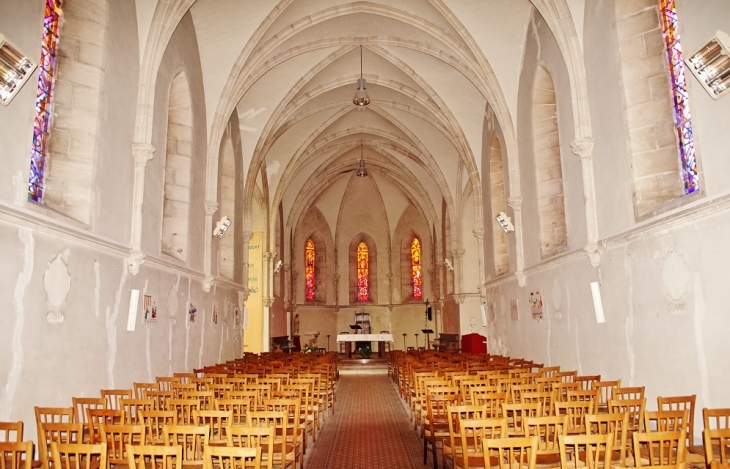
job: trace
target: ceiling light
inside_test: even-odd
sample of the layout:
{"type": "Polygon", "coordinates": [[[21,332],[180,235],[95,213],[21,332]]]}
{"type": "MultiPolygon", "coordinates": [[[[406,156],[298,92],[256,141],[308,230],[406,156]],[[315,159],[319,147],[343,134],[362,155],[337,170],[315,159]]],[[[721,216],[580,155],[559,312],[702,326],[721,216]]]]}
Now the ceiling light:
{"type": "Polygon", "coordinates": [[[370,103],[370,98],[366,90],[366,81],[363,77],[362,60],[362,46],[360,46],[361,72],[361,76],[357,83],[357,87],[358,87],[353,99],[353,103],[360,108],[364,108],[366,106],[370,103]]]}
{"type": "Polygon", "coordinates": [[[368,176],[368,172],[366,168],[365,169],[365,164],[363,154],[363,147],[361,143],[361,157],[358,168],[356,174],[356,176],[361,177],[366,177],[368,176]]]}
{"type": "Polygon", "coordinates": [[[11,43],[0,33],[0,103],[4,105],[8,104],[23,85],[27,81],[31,74],[36,69],[36,64],[19,52],[17,48],[11,43]]]}
{"type": "Polygon", "coordinates": [[[730,92],[730,36],[721,31],[717,31],[715,36],[706,44],[686,61],[689,69],[696,77],[713,99],[717,99],[730,92]]]}

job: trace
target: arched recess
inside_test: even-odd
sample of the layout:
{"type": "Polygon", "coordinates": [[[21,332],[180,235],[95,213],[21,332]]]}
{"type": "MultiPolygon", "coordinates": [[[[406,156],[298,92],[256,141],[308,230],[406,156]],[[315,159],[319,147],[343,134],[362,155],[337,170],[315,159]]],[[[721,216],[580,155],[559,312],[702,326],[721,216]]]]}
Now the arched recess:
{"type": "Polygon", "coordinates": [[[235,209],[236,197],[236,166],[232,142],[230,137],[224,140],[223,148],[221,157],[220,174],[220,214],[229,218],[231,222],[231,230],[224,235],[219,242],[218,257],[218,268],[220,275],[232,279],[234,278],[235,245],[236,215],[235,209]]]}
{"type": "Polygon", "coordinates": [[[163,219],[162,228],[162,252],[183,261],[187,261],[191,176],[192,134],[192,105],[188,83],[185,73],[181,72],[172,81],[170,91],[165,165],[163,219]]]}
{"type": "Polygon", "coordinates": [[[334,257],[334,243],[331,229],[324,214],[315,206],[311,206],[307,211],[300,224],[295,230],[294,243],[292,253],[292,262],[294,269],[292,277],[294,297],[293,301],[297,304],[332,304],[334,299],[334,276],[335,272],[334,257]],[[305,249],[308,239],[313,239],[316,254],[315,263],[315,300],[307,301],[305,293],[305,249]]]}
{"type": "Polygon", "coordinates": [[[373,238],[366,233],[358,233],[351,241],[348,249],[349,283],[349,303],[354,305],[361,304],[378,304],[377,258],[377,247],[373,238]],[[357,270],[358,248],[361,242],[367,246],[368,253],[369,297],[367,301],[358,301],[358,277],[357,270]]]}
{"type": "Polygon", "coordinates": [[[411,251],[411,244],[414,238],[419,238],[421,250],[421,256],[422,298],[414,301],[423,301],[427,298],[436,298],[432,281],[433,271],[433,259],[434,255],[432,251],[433,243],[428,222],[414,206],[408,206],[403,212],[397,223],[393,236],[394,243],[391,270],[394,275],[392,288],[394,292],[393,302],[397,304],[413,301],[411,251]]]}
{"type": "Polygon", "coordinates": [[[494,262],[494,273],[498,276],[507,273],[509,266],[509,257],[507,236],[495,218],[500,212],[506,212],[505,179],[505,174],[503,164],[503,156],[500,142],[498,137],[495,133],[492,137],[489,152],[489,188],[491,211],[491,216],[489,220],[489,226],[491,226],[492,236],[492,246],[494,262]]]}
{"type": "Polygon", "coordinates": [[[536,70],[533,88],[532,103],[532,123],[538,202],[538,210],[540,222],[540,252],[543,257],[549,256],[567,247],[567,238],[564,195],[557,112],[557,105],[554,84],[550,73],[545,66],[539,65],[536,70]]]}
{"type": "Polygon", "coordinates": [[[304,284],[305,292],[303,299],[305,304],[322,304],[326,303],[326,285],[325,280],[327,256],[325,241],[319,233],[315,232],[310,235],[305,243],[303,251],[299,255],[304,257],[304,269],[302,279],[304,284]],[[307,294],[306,287],[308,280],[308,274],[307,270],[308,264],[307,252],[310,246],[310,241],[314,256],[313,263],[314,270],[313,275],[314,284],[313,297],[309,298],[307,294]]]}

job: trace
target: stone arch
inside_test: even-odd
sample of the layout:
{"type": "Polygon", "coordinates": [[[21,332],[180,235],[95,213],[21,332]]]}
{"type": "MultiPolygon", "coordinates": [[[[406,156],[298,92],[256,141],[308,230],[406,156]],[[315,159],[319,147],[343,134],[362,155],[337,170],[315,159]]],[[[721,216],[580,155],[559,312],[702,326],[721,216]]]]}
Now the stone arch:
{"type": "Polygon", "coordinates": [[[188,253],[188,234],[190,203],[192,142],[192,106],[190,92],[187,78],[184,72],[179,72],[172,81],[170,88],[166,153],[165,158],[162,235],[161,252],[186,262],[188,253]]]}
{"type": "Polygon", "coordinates": [[[539,218],[540,222],[540,252],[543,257],[549,256],[567,247],[567,236],[562,172],[557,111],[557,103],[552,76],[546,66],[540,64],[536,70],[533,87],[532,104],[532,124],[539,218]]]}

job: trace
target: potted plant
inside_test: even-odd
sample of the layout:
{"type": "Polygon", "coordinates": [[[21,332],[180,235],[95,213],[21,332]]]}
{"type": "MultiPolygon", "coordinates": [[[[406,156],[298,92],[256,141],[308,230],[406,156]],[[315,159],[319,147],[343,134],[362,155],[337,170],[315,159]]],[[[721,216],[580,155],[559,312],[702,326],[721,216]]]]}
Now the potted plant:
{"type": "Polygon", "coordinates": [[[371,348],[369,345],[365,345],[359,349],[360,354],[362,358],[368,358],[371,356],[372,352],[371,348]]]}

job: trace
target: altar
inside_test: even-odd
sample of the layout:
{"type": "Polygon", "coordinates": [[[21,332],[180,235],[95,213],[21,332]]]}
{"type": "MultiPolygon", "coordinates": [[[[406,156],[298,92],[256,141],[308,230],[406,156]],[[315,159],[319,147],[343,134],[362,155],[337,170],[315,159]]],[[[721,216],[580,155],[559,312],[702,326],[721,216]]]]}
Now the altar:
{"type": "Polygon", "coordinates": [[[343,342],[348,343],[347,351],[348,358],[352,358],[353,343],[360,342],[379,342],[378,352],[378,356],[382,357],[385,342],[394,342],[393,335],[389,333],[383,333],[379,334],[337,334],[337,343],[343,342]]]}

